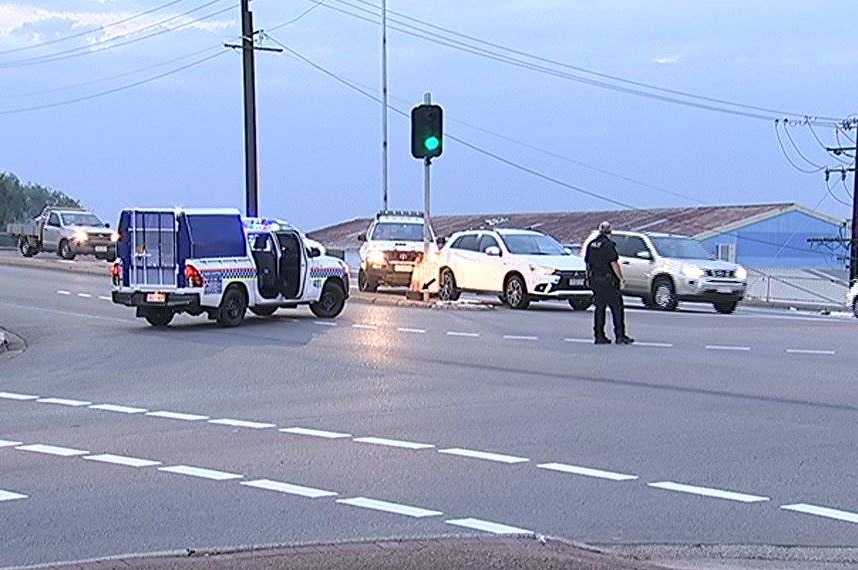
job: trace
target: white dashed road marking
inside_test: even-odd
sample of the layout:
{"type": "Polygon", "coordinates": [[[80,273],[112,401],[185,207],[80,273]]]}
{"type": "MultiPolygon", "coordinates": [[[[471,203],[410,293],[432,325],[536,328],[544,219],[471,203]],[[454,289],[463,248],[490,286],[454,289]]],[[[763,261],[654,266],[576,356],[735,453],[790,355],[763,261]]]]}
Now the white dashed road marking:
{"type": "Polygon", "coordinates": [[[569,343],[588,344],[592,344],[594,343],[594,339],[590,339],[570,338],[565,338],[564,341],[569,343]]]}
{"type": "Polygon", "coordinates": [[[751,350],[751,347],[741,346],[736,346],[714,345],[707,345],[704,347],[708,350],[733,351],[738,351],[747,352],[751,350]]]}
{"type": "Polygon", "coordinates": [[[836,355],[836,351],[832,350],[819,350],[797,349],[787,349],[786,352],[790,354],[811,355],[836,355]]]}
{"type": "Polygon", "coordinates": [[[144,415],[154,417],[180,420],[185,421],[197,421],[208,420],[209,416],[198,415],[165,411],[148,412],[144,415]]]}
{"type": "Polygon", "coordinates": [[[317,498],[337,496],[337,493],[329,491],[296,485],[264,479],[260,480],[241,482],[240,484],[244,486],[273,491],[310,498],[317,498]]]}
{"type": "Polygon", "coordinates": [[[425,334],[427,330],[401,327],[396,329],[399,332],[407,333],[420,334],[425,334]]]}
{"type": "Polygon", "coordinates": [[[58,456],[65,457],[70,457],[82,455],[89,455],[89,451],[80,450],[69,448],[38,444],[37,444],[16,447],[15,449],[58,456]]]}
{"type": "Polygon", "coordinates": [[[92,298],[92,295],[90,294],[82,293],[78,293],[77,296],[81,298],[92,298]]]}
{"type": "Polygon", "coordinates": [[[328,321],[314,321],[314,324],[317,325],[321,326],[334,327],[338,326],[337,323],[328,321]]]}
{"type": "Polygon", "coordinates": [[[769,501],[770,499],[766,497],[752,495],[717,489],[687,485],[673,482],[659,482],[655,483],[649,483],[648,486],[661,489],[686,493],[747,503],[751,503],[769,501]]]}
{"type": "Polygon", "coordinates": [[[464,457],[474,458],[509,464],[514,464],[528,462],[530,459],[519,457],[499,454],[486,452],[455,448],[447,449],[438,450],[439,453],[464,457]]]}
{"type": "Polygon", "coordinates": [[[60,405],[68,406],[73,407],[80,407],[89,406],[93,402],[76,400],[57,398],[42,398],[35,401],[42,403],[60,405]]]}
{"type": "Polygon", "coordinates": [[[534,534],[532,531],[497,523],[471,518],[452,520],[445,521],[447,524],[477,530],[499,535],[529,535],[534,534]]]}
{"type": "Polygon", "coordinates": [[[356,329],[367,330],[376,330],[379,328],[378,327],[374,325],[354,324],[351,326],[356,329]]]}
{"type": "Polygon", "coordinates": [[[16,447],[22,445],[23,442],[18,442],[0,439],[0,448],[5,447],[16,447]]]}
{"type": "Polygon", "coordinates": [[[93,461],[111,464],[127,466],[138,468],[155,466],[163,464],[161,462],[130,457],[107,454],[87,456],[82,459],[93,461]]]}
{"type": "Polygon", "coordinates": [[[311,429],[296,427],[291,428],[279,429],[280,432],[298,435],[302,435],[330,439],[335,439],[348,438],[352,437],[352,434],[334,432],[322,430],[311,429]]]}
{"type": "Polygon", "coordinates": [[[194,467],[181,465],[175,466],[159,468],[159,471],[196,477],[220,481],[230,480],[243,478],[243,475],[219,471],[194,467]]]}
{"type": "Polygon", "coordinates": [[[476,333],[472,333],[452,331],[448,331],[446,334],[449,336],[457,337],[472,338],[479,338],[480,334],[476,333]]]}
{"type": "Polygon", "coordinates": [[[89,406],[89,409],[128,414],[137,414],[147,412],[148,410],[144,408],[139,408],[108,404],[98,404],[89,406]]]}
{"type": "Polygon", "coordinates": [[[605,479],[616,481],[626,481],[639,479],[637,476],[577,466],[569,465],[558,463],[549,463],[547,464],[541,464],[537,466],[538,468],[566,473],[605,479]]]}
{"type": "Polygon", "coordinates": [[[674,344],[670,343],[648,342],[636,342],[634,345],[642,347],[665,348],[673,348],[674,344]]]}
{"type": "Polygon", "coordinates": [[[112,298],[108,296],[98,296],[98,299],[108,301],[112,301],[112,298]]]}
{"type": "Polygon", "coordinates": [[[782,505],[780,509],[808,514],[854,523],[858,523],[858,513],[848,512],[810,504],[799,503],[799,504],[782,505]]]}
{"type": "Polygon", "coordinates": [[[229,426],[234,427],[240,427],[254,429],[267,429],[275,427],[277,426],[275,424],[231,419],[224,418],[226,419],[221,419],[209,420],[208,423],[212,424],[229,426]]]}
{"type": "Polygon", "coordinates": [[[530,341],[534,341],[538,340],[538,337],[534,336],[511,335],[505,335],[502,337],[506,340],[515,340],[530,341]]]}
{"type": "Polygon", "coordinates": [[[0,502],[10,501],[12,500],[25,499],[29,497],[23,494],[7,491],[0,489],[0,502]]]}
{"type": "Polygon", "coordinates": [[[72,295],[71,291],[59,290],[58,289],[57,294],[62,295],[72,295]]]}
{"type": "Polygon", "coordinates": [[[434,445],[430,444],[419,443],[375,437],[362,437],[353,439],[355,442],[408,449],[417,450],[436,447],[434,445]]]}
{"type": "Polygon", "coordinates": [[[39,399],[39,396],[14,393],[4,392],[0,392],[0,399],[6,399],[20,401],[28,401],[35,400],[39,399]]]}
{"type": "Polygon", "coordinates": [[[375,510],[387,512],[418,518],[443,515],[442,512],[377,500],[361,497],[356,498],[337,500],[337,503],[375,510]]]}

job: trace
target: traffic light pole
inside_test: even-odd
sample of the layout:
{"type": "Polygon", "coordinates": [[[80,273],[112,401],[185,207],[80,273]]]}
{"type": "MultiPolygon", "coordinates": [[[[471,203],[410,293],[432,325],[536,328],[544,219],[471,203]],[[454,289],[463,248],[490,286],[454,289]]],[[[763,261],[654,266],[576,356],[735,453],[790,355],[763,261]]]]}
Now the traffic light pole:
{"type": "MultiPolygon", "coordinates": [[[[430,206],[431,204],[431,157],[425,157],[424,160],[424,259],[428,259],[430,250],[431,228],[430,206]]],[[[431,104],[431,93],[424,94],[424,104],[431,104]]]]}

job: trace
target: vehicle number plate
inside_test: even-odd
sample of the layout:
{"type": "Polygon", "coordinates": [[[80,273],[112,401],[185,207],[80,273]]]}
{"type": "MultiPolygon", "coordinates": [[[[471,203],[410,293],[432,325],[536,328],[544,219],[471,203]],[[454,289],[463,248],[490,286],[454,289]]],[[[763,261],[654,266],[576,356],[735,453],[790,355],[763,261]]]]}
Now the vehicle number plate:
{"type": "Polygon", "coordinates": [[[394,267],[394,271],[397,272],[407,273],[412,271],[412,267],[409,265],[395,265],[394,267]]]}
{"type": "Polygon", "coordinates": [[[583,278],[570,278],[569,281],[569,285],[572,286],[583,286],[585,281],[583,278]]]}
{"type": "Polygon", "coordinates": [[[107,246],[96,246],[95,248],[95,252],[99,253],[103,253],[107,252],[107,246]]]}
{"type": "Polygon", "coordinates": [[[149,303],[166,303],[166,294],[158,292],[159,293],[148,293],[146,296],[146,301],[149,303]]]}
{"type": "Polygon", "coordinates": [[[721,294],[727,293],[725,294],[733,293],[733,289],[731,288],[718,288],[717,291],[719,293],[723,293],[721,294]]]}

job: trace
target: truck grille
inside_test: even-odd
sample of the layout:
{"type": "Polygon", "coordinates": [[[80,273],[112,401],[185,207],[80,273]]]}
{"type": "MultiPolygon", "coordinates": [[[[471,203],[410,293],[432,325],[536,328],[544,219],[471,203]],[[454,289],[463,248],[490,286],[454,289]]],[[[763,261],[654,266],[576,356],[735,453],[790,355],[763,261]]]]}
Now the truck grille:
{"type": "Polygon", "coordinates": [[[112,233],[107,232],[89,232],[87,235],[89,241],[94,242],[111,242],[112,233]]]}
{"type": "Polygon", "coordinates": [[[705,273],[707,277],[724,278],[736,278],[736,270],[718,270],[706,269],[705,273]]]}
{"type": "Polygon", "coordinates": [[[390,251],[385,253],[386,260],[390,262],[396,262],[417,263],[422,257],[422,252],[412,251],[390,251]]]}
{"type": "Polygon", "coordinates": [[[584,281],[586,277],[586,272],[582,270],[583,271],[555,271],[554,274],[560,277],[560,281],[553,289],[554,291],[571,290],[585,290],[584,281]]]}

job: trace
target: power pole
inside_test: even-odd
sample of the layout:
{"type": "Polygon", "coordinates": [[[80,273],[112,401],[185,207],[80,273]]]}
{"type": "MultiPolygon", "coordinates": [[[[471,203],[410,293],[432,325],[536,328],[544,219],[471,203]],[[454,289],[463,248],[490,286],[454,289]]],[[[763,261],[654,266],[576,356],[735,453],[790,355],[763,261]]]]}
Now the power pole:
{"type": "Polygon", "coordinates": [[[850,283],[854,282],[858,277],[858,119],[855,123],[856,142],[852,172],[853,176],[853,204],[851,233],[850,252],[850,283]]]}
{"type": "Polygon", "coordinates": [[[388,61],[387,38],[387,0],[382,0],[382,95],[383,99],[382,118],[382,180],[383,202],[383,210],[388,210],[389,206],[389,146],[388,111],[389,107],[388,98],[388,61]]]}
{"type": "Polygon", "coordinates": [[[282,49],[274,48],[258,47],[253,44],[257,32],[254,29],[252,13],[249,6],[250,0],[241,0],[242,41],[240,45],[225,43],[225,47],[242,50],[243,56],[243,82],[245,149],[246,214],[249,217],[258,217],[259,186],[256,99],[255,50],[277,52],[282,52],[282,49]]]}

